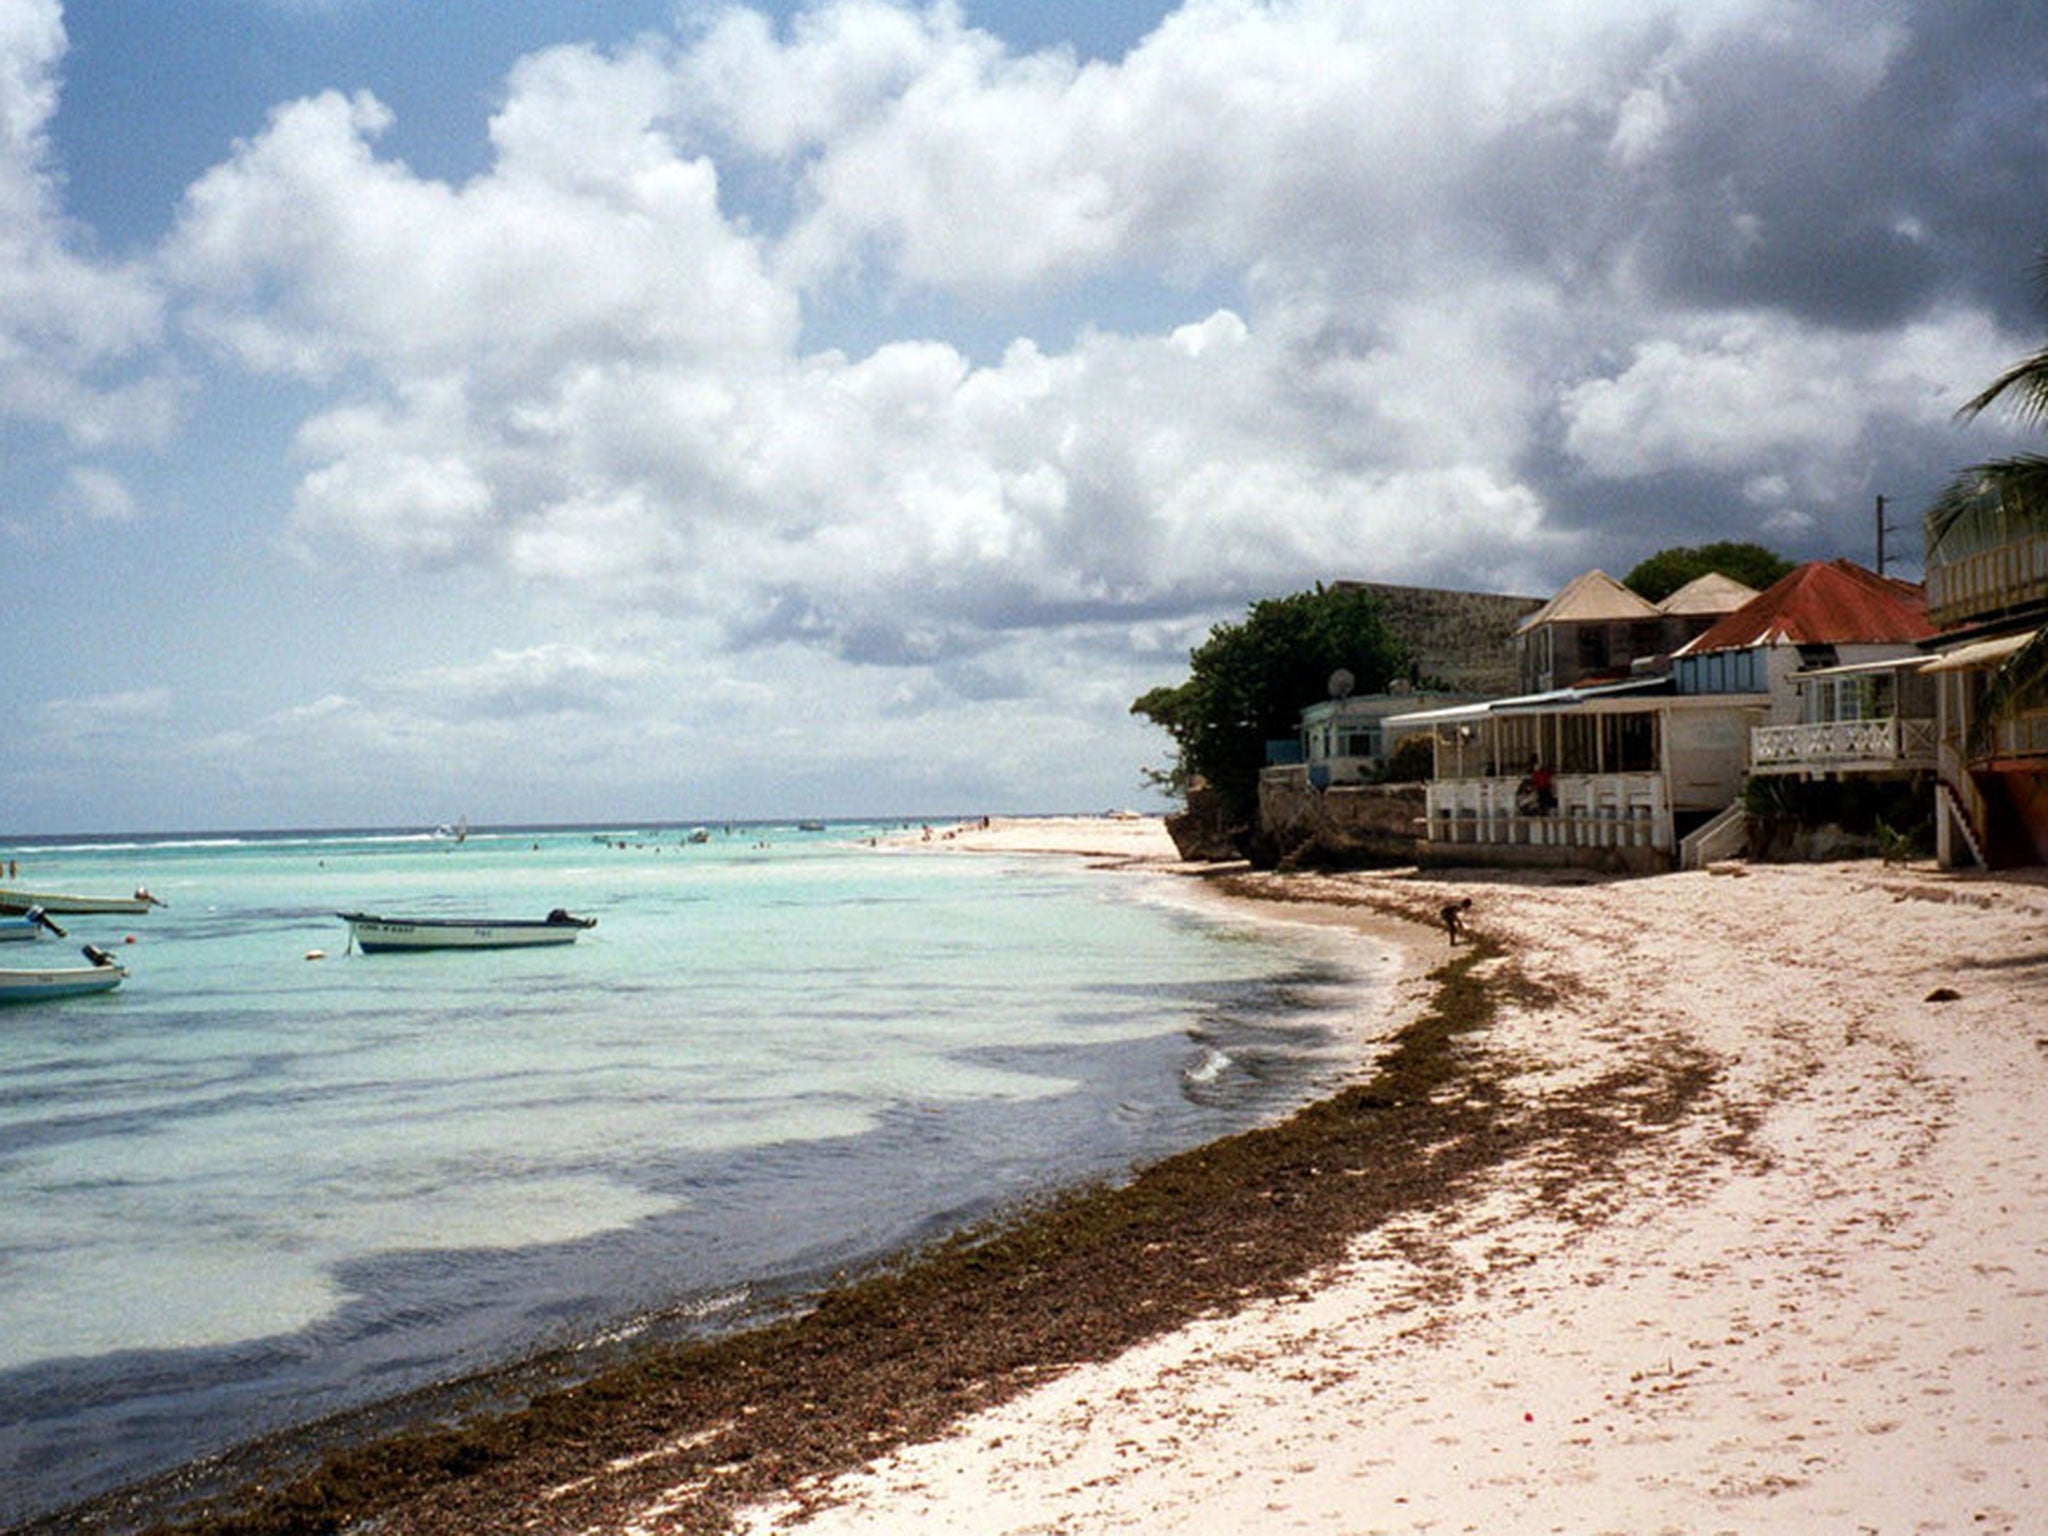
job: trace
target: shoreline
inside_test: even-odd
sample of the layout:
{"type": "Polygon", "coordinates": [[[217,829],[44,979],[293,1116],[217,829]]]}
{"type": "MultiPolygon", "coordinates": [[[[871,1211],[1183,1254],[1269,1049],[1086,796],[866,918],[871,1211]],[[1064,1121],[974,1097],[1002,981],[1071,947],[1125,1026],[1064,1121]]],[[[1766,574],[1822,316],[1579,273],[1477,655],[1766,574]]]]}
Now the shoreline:
{"type": "MultiPolygon", "coordinates": [[[[2048,1248],[2007,1254],[1967,1223],[1989,1201],[2021,1232],[2048,1231],[2048,1171],[2040,1154],[1987,1156],[1999,1112],[2048,1111],[2040,1068],[2048,1047],[2013,1009],[2048,997],[2048,884],[1852,865],[1603,882],[1499,874],[1209,875],[1200,885],[1275,918],[1366,925],[1404,937],[1403,1026],[1381,1071],[1284,1121],[1167,1159],[1114,1189],[1077,1191],[828,1293],[811,1313],[538,1399],[522,1418],[358,1449],[330,1464],[327,1513],[382,1511],[381,1532],[522,1527],[543,1531],[1008,1531],[1285,1523],[1305,1529],[1574,1528],[1600,1508],[1626,1520],[1792,1529],[1929,1518],[1939,1495],[1923,1442],[1925,1338],[1849,1347],[1847,1316],[1865,1295],[1825,1273],[1881,1275],[1974,1236],[1982,1297],[1957,1355],[2015,1360],[1991,1394],[2005,1467],[1957,1464],[1968,1425],[1942,1423],[1943,1474],[1974,1499],[1955,1528],[2022,1531],[2048,1513],[2048,1496],[2017,1469],[2040,1463],[2048,1414],[2039,1331],[2020,1324],[2027,1295],[2048,1294],[2048,1248]],[[1764,999],[1711,941],[1697,960],[1671,952],[1731,906],[1770,967],[1764,999]],[[1852,930],[1895,917],[1903,952],[1844,967],[1856,941],[1803,932],[1827,900],[1852,930]],[[1475,895],[1475,942],[1452,951],[1428,924],[1446,894],[1475,895]],[[1847,1171],[1889,1161],[1892,1180],[1924,1163],[1925,1187],[1911,1198],[1855,1188],[1847,1171]],[[1938,1020],[1968,1027],[1967,1047],[1924,1038],[1931,976],[1958,981],[1938,1020]],[[1807,1423],[1776,1400],[1829,1377],[1837,1418],[1807,1423]],[[1909,1446],[1930,1469],[1912,1487],[1861,1488],[1909,1446]],[[1948,1184],[1972,1157],[1981,1172],[1964,1211],[1934,1211],[1948,1184]],[[1884,1400],[1857,1400],[1843,1374],[1888,1387],[1884,1400]],[[1831,1200],[1849,1221],[1808,1231],[1831,1200]],[[1837,1252],[1863,1225],[1884,1243],[1837,1252]],[[1782,1226],[1805,1235],[1774,1248],[1762,1236],[1782,1226]]],[[[305,1494],[219,1531],[302,1529],[321,1513],[305,1494]]],[[[1947,1273],[1912,1293],[1923,1308],[1958,1291],[1947,1273]]],[[[1117,847],[1039,849],[1122,860],[1117,847]]],[[[943,845],[1007,852],[1001,836],[943,845]]],[[[1863,1329],[1901,1327],[1881,1304],[1863,1329]]]]}
{"type": "MultiPolygon", "coordinates": [[[[171,1529],[206,1514],[217,1530],[305,1529],[323,1520],[423,1499],[437,1505],[450,1471],[481,1461],[502,1474],[514,1460],[528,1466],[553,1458],[546,1444],[560,1438],[601,1443],[613,1430],[608,1424],[619,1398],[637,1396],[639,1388],[620,1384],[635,1375],[669,1376],[674,1357],[709,1352],[724,1361],[733,1350],[748,1358],[756,1339],[781,1337],[783,1325],[770,1310],[749,1333],[699,1346],[657,1347],[655,1363],[600,1373],[600,1380],[562,1392],[550,1391],[546,1361],[526,1362],[476,1381],[452,1383],[346,1416],[339,1422],[285,1432],[259,1444],[107,1496],[24,1530],[74,1528],[66,1519],[84,1513],[96,1529],[171,1529]],[[508,1380],[531,1387],[542,1409],[501,1422],[480,1420],[450,1434],[385,1434],[366,1445],[357,1425],[391,1425],[447,1402],[496,1396],[495,1388],[508,1380]],[[327,1456],[318,1476],[307,1473],[302,1457],[309,1446],[327,1456]],[[134,1510],[146,1510],[161,1526],[138,1522],[134,1510]]],[[[1171,885],[1177,858],[1157,818],[1134,827],[1117,818],[1037,818],[1026,821],[1035,853],[1058,853],[1164,870],[1171,885]]],[[[1098,1191],[1092,1187],[1046,1196],[1058,1221],[1087,1223],[1084,1207],[1098,1191]]],[[[1042,1226],[1047,1212],[1038,1207],[999,1214],[978,1236],[1003,1238],[1023,1226],[1042,1226]]],[[[744,1365],[766,1397],[812,1391],[802,1383],[780,1380],[779,1369],[744,1365]]],[[[886,1293],[902,1269],[932,1256],[928,1250],[881,1260],[872,1279],[886,1293]]],[[[399,1512],[385,1528],[436,1529],[436,1514],[399,1512]]],[[[834,1350],[868,1325],[858,1319],[834,1324],[834,1350]]],[[[1040,1351],[1029,1351],[1019,1380],[1037,1373],[1040,1351]]],[[[880,1303],[864,1294],[849,1301],[855,1313],[880,1303]]],[[[745,1411],[766,1421],[775,1412],[749,1402],[745,1411]]],[[[1382,1017],[1393,1001],[1383,989],[1373,1016],[1382,1017]]],[[[976,1240],[973,1234],[938,1245],[940,1253],[959,1242],[976,1240]]],[[[968,1269],[983,1271],[986,1257],[977,1256],[968,1269]]],[[[805,1409],[785,1403],[781,1408],[806,1418],[805,1409]]],[[[800,1317],[793,1325],[799,1333],[813,1324],[800,1317]]],[[[475,1490],[488,1503],[498,1489],[475,1490]]],[[[1208,905],[1208,891],[1188,891],[1208,905]]],[[[474,1512],[470,1518],[488,1524],[490,1516],[474,1512]]],[[[1017,851],[991,845],[977,851],[1017,851]]]]}
{"type": "Polygon", "coordinates": [[[1578,1104],[1610,1121],[1535,1139],[1480,1173],[1462,1198],[1392,1216],[1288,1296],[1260,1299],[1061,1378],[867,1470],[747,1511],[745,1532],[1280,1530],[1338,1533],[1426,1530],[2034,1531],[2048,1527],[2048,1367],[2048,1158],[2035,1133],[2048,1104],[2048,885],[2041,870],[1984,877],[1870,863],[1743,867],[1630,881],[1477,873],[1252,877],[1245,886],[1340,902],[1472,896],[1500,1011],[1475,1048],[1509,1121],[1578,1104]]]}

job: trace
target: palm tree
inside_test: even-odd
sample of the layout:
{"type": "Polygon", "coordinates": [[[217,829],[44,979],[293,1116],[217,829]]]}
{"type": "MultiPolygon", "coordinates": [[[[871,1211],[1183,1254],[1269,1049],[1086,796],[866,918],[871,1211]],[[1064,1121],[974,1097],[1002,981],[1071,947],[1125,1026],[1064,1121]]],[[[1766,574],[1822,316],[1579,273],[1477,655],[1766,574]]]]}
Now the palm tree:
{"type": "MultiPolygon", "coordinates": [[[[2048,526],[2048,455],[2023,454],[1980,463],[1962,472],[1939,496],[1927,516],[1930,550],[1969,512],[1995,508],[2007,514],[2008,526],[2048,526]]],[[[1991,674],[1973,720],[1967,750],[1972,758],[1989,755],[1998,724],[2019,712],[2048,702],[2048,625],[2043,625],[2028,643],[1991,674]]],[[[2002,400],[2026,426],[2048,426],[2048,346],[2010,366],[1958,411],[1968,421],[2002,400]]],[[[2044,303],[2048,306],[2048,250],[2038,260],[2034,277],[2044,303]]]]}

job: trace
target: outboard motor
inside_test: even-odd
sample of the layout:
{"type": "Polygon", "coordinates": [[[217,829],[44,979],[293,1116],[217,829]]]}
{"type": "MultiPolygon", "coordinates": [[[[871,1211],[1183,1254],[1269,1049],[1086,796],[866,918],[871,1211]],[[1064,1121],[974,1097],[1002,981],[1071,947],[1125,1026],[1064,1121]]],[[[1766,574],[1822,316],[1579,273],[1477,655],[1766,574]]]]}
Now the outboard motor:
{"type": "Polygon", "coordinates": [[[109,967],[115,964],[114,958],[107,952],[91,944],[84,944],[82,948],[82,953],[95,967],[109,967]]]}
{"type": "Polygon", "coordinates": [[[65,930],[58,926],[44,911],[40,906],[31,906],[25,914],[27,920],[42,927],[60,939],[67,937],[65,930]]]}

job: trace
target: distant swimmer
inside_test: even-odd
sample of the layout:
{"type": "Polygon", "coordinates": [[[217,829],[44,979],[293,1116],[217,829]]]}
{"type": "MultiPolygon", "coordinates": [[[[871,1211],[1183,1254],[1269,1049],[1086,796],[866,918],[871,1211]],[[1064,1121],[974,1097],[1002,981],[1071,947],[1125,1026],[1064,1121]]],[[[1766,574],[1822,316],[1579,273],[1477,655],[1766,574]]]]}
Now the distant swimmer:
{"type": "Polygon", "coordinates": [[[1461,901],[1446,903],[1440,910],[1440,917],[1448,935],[1449,943],[1454,947],[1459,941],[1463,916],[1472,906],[1472,899],[1468,897],[1461,901]]]}

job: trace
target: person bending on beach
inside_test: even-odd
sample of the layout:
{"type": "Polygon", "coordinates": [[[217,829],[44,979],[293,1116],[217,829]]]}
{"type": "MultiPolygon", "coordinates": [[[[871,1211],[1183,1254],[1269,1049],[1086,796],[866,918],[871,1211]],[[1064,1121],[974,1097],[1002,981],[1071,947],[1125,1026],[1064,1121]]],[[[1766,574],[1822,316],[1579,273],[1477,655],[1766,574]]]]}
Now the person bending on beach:
{"type": "Polygon", "coordinates": [[[1440,916],[1448,935],[1449,943],[1454,947],[1459,941],[1463,914],[1472,907],[1472,899],[1468,897],[1459,902],[1446,903],[1440,910],[1440,916]]]}

